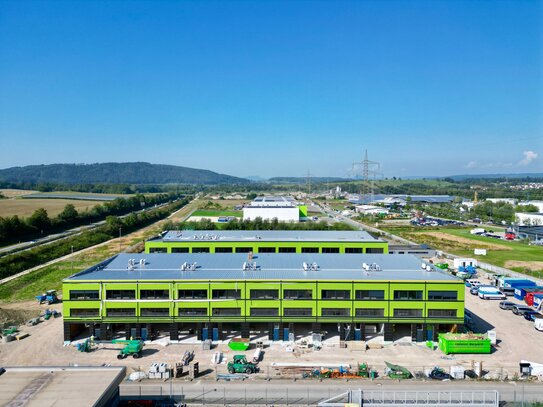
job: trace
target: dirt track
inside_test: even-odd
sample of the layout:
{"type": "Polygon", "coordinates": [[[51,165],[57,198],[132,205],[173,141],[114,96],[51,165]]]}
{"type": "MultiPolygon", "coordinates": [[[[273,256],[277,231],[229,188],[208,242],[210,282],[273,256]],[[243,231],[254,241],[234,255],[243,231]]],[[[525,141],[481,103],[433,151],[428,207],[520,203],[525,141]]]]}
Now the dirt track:
{"type": "Polygon", "coordinates": [[[421,232],[416,235],[423,235],[432,237],[436,238],[440,240],[453,242],[458,243],[465,245],[470,248],[480,248],[496,250],[504,251],[505,250],[511,250],[508,246],[476,241],[442,232],[421,232]]]}

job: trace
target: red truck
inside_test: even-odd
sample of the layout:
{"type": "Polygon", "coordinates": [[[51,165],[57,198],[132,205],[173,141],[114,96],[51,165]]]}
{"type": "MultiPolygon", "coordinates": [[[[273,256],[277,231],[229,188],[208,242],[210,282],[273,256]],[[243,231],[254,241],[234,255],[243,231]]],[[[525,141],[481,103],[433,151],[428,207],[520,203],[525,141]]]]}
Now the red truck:
{"type": "Polygon", "coordinates": [[[534,291],[532,292],[527,292],[524,298],[524,300],[528,306],[533,306],[534,302],[534,296],[538,294],[543,294],[543,291],[534,291]]]}

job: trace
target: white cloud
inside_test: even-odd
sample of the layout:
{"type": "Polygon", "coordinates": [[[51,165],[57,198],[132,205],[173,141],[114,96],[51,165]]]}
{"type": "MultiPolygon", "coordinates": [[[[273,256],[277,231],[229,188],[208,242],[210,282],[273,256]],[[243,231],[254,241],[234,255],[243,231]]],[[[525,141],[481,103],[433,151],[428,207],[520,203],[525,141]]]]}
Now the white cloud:
{"type": "Polygon", "coordinates": [[[471,169],[477,167],[477,162],[475,161],[472,161],[468,162],[465,166],[466,169],[471,169]]]}
{"type": "Polygon", "coordinates": [[[521,166],[526,166],[530,164],[533,161],[538,158],[538,153],[537,153],[533,151],[525,151],[523,152],[524,158],[518,162],[518,165],[521,166]]]}

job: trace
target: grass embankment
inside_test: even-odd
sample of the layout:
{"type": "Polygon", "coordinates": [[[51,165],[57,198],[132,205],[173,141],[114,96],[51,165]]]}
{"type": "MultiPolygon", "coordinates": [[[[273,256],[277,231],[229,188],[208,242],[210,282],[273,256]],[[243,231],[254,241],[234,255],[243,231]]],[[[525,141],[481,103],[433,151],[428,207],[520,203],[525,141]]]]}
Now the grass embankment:
{"type": "Polygon", "coordinates": [[[206,217],[242,217],[242,211],[226,210],[197,210],[191,215],[193,216],[206,217]]]}
{"type": "MultiPolygon", "coordinates": [[[[530,246],[524,241],[509,241],[470,234],[471,228],[438,227],[430,228],[424,228],[408,226],[380,226],[383,230],[420,243],[424,243],[437,249],[461,256],[477,258],[481,261],[514,270],[522,273],[539,277],[543,274],[543,248],[535,246],[530,246]],[[473,251],[477,248],[487,249],[487,256],[475,256],[473,251]]],[[[497,227],[492,229],[497,231],[497,227]]]]}
{"type": "MultiPolygon", "coordinates": [[[[36,295],[50,289],[55,289],[61,293],[62,279],[102,261],[118,253],[120,248],[124,249],[140,244],[145,240],[161,232],[168,219],[163,219],[158,221],[124,236],[122,239],[117,238],[109,240],[94,247],[87,249],[80,253],[75,253],[70,258],[45,267],[0,285],[0,303],[30,300],[36,295]]],[[[192,202],[180,210],[173,216],[180,216],[184,213],[185,215],[195,208],[192,202]]]]}

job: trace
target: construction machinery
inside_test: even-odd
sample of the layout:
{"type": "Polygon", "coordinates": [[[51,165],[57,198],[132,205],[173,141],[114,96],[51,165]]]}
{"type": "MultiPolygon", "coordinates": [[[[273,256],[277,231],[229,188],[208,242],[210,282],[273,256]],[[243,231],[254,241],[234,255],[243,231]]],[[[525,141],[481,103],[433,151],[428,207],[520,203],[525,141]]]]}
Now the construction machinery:
{"type": "Polygon", "coordinates": [[[18,331],[18,327],[16,326],[10,326],[8,327],[3,329],[2,331],[2,335],[4,336],[11,335],[17,332],[18,331]]]}
{"type": "Polygon", "coordinates": [[[401,366],[392,364],[385,361],[386,367],[385,372],[390,378],[395,379],[408,379],[412,377],[412,375],[410,371],[405,368],[401,366]]]}
{"type": "Polygon", "coordinates": [[[256,373],[257,368],[255,364],[248,362],[245,355],[233,355],[233,361],[228,363],[227,367],[230,374],[235,373],[248,373],[246,374],[256,373]]]}
{"type": "Polygon", "coordinates": [[[348,379],[353,378],[372,378],[372,379],[377,377],[377,372],[369,368],[366,363],[358,364],[357,371],[350,371],[349,367],[343,366],[339,366],[341,367],[333,369],[327,368],[315,369],[311,371],[311,376],[319,378],[343,378],[348,379]]]}
{"type": "Polygon", "coordinates": [[[123,359],[128,356],[132,355],[132,357],[136,359],[142,357],[142,350],[145,343],[141,340],[124,340],[116,339],[111,341],[111,343],[116,344],[121,344],[125,345],[120,351],[118,355],[117,354],[117,359],[123,359]]]}
{"type": "Polygon", "coordinates": [[[59,300],[56,294],[56,290],[49,290],[44,293],[35,297],[41,305],[42,304],[44,303],[48,305],[57,303],[60,301],[59,300]]]}
{"type": "Polygon", "coordinates": [[[87,338],[86,340],[82,342],[77,344],[77,349],[78,351],[87,353],[92,351],[93,349],[94,343],[93,338],[87,338]]]}

